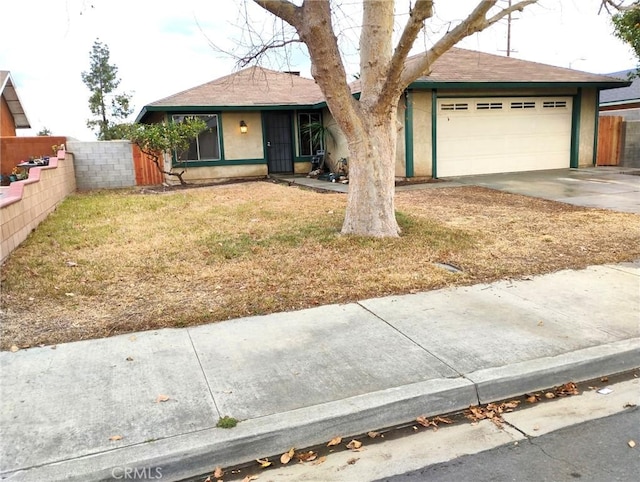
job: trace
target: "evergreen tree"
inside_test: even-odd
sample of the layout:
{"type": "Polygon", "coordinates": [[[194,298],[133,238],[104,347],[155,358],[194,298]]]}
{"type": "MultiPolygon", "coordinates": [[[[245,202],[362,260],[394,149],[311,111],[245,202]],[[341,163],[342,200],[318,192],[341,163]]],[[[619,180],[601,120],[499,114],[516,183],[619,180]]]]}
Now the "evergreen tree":
{"type": "Polygon", "coordinates": [[[124,93],[115,93],[120,83],[117,66],[109,63],[110,52],[108,46],[96,39],[90,53],[90,70],[82,73],[82,80],[92,93],[89,99],[89,107],[94,118],[87,121],[87,127],[97,131],[97,138],[102,141],[117,138],[116,120],[124,120],[134,111],[130,103],[131,95],[124,93]]]}

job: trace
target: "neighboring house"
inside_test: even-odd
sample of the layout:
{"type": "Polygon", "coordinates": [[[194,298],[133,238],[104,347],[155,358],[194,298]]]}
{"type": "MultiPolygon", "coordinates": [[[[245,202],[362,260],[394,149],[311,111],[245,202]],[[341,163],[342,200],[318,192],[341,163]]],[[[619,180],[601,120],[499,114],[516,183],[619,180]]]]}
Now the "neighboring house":
{"type": "MultiPolygon", "coordinates": [[[[617,116],[621,116],[626,120],[640,120],[640,78],[634,77],[629,85],[618,88],[602,91],[600,95],[599,105],[600,115],[617,116]]],[[[637,69],[632,69],[606,74],[607,76],[625,80],[629,80],[629,75],[635,73],[637,69]]]]}
{"type": "Polygon", "coordinates": [[[9,71],[0,70],[0,136],[5,136],[7,137],[16,136],[16,129],[31,127],[18,96],[9,71]]]}
{"type": "MultiPolygon", "coordinates": [[[[399,124],[396,174],[397,178],[422,178],[590,166],[595,164],[597,136],[598,99],[600,90],[629,85],[624,80],[484,53],[454,48],[434,62],[431,74],[412,83],[401,98],[398,111],[399,124]]],[[[321,146],[314,145],[304,126],[310,122],[321,121],[332,133],[324,147],[333,162],[349,155],[346,143],[330,113],[320,90],[313,80],[300,77],[296,74],[252,67],[149,104],[142,109],[136,120],[145,123],[180,120],[189,115],[203,116],[211,128],[192,143],[186,164],[185,179],[198,182],[235,177],[256,177],[279,173],[309,173],[311,166],[311,158],[321,146]]],[[[358,82],[352,85],[353,94],[358,94],[358,82]]]]}

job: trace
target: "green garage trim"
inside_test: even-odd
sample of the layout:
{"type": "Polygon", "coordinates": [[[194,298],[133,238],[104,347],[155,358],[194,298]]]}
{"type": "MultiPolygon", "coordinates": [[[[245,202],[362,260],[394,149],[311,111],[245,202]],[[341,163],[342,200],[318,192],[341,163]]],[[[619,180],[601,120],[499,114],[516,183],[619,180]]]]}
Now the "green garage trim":
{"type": "Polygon", "coordinates": [[[413,127],[413,91],[406,91],[405,94],[405,169],[405,175],[407,178],[414,177],[414,164],[413,127]]]}
{"type": "Polygon", "coordinates": [[[570,168],[579,168],[579,150],[580,128],[581,103],[582,99],[582,88],[579,88],[577,95],[573,96],[572,124],[571,131],[570,165],[570,168]]]}

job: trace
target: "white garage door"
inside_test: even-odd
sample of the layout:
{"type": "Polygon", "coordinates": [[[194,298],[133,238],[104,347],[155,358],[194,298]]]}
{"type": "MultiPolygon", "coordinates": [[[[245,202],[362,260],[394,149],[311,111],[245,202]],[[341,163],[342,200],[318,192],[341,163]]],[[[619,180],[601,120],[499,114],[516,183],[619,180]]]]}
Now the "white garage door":
{"type": "Polygon", "coordinates": [[[552,97],[510,98],[500,98],[439,99],[437,105],[437,177],[566,168],[570,166],[571,125],[572,97],[552,97]]]}

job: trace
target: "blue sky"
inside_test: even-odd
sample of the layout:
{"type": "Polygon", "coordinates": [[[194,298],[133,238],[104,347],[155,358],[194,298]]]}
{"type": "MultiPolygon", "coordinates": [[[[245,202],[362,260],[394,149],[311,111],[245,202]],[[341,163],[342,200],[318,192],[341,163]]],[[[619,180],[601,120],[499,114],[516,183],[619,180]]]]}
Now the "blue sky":
{"type": "MultiPolygon", "coordinates": [[[[33,135],[45,126],[54,133],[89,141],[95,137],[86,127],[89,93],[81,80],[81,72],[89,69],[89,53],[96,37],[109,46],[112,63],[118,66],[121,81],[120,90],[133,93],[134,117],[145,104],[233,72],[236,60],[212,48],[212,43],[226,52],[238,48],[236,40],[248,34],[241,29],[245,5],[244,0],[182,0],[175,2],[152,0],[23,0],[3,3],[3,26],[0,30],[0,69],[10,71],[33,129],[23,131],[19,135],[33,135]]],[[[607,15],[597,15],[599,0],[540,0],[539,4],[517,14],[512,24],[512,57],[597,73],[607,73],[631,68],[636,64],[629,48],[613,36],[607,15]]],[[[464,16],[478,0],[436,1],[436,18],[430,23],[429,31],[415,43],[418,51],[441,34],[449,23],[464,16]]],[[[497,54],[506,49],[506,22],[460,42],[460,47],[497,54]]],[[[353,12],[355,0],[336,0],[345,16],[341,21],[348,52],[357,42],[357,18],[353,12]]],[[[292,53],[286,61],[281,57],[264,66],[275,69],[298,70],[309,76],[309,63],[301,51],[292,53]]],[[[249,2],[247,8],[256,34],[269,34],[279,23],[249,2]]],[[[356,55],[347,57],[349,74],[358,72],[356,55]]],[[[400,9],[396,24],[401,25],[404,18],[400,9]]],[[[402,1],[398,8],[404,8],[408,2],[402,1]]]]}

